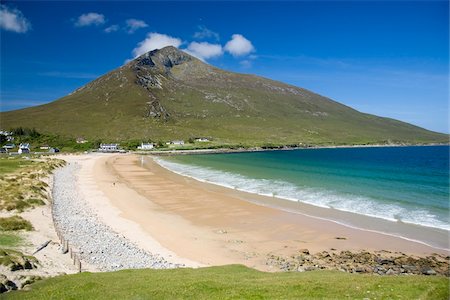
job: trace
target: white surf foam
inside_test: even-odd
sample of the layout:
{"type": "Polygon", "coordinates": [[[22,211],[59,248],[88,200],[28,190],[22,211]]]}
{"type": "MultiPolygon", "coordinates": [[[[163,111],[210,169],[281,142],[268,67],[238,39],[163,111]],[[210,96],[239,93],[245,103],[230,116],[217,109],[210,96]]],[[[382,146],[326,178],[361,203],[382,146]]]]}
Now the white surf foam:
{"type": "Polygon", "coordinates": [[[159,158],[155,158],[156,162],[163,167],[175,173],[185,176],[190,177],[202,182],[206,182],[233,189],[265,196],[270,196],[296,202],[301,202],[320,207],[329,208],[382,219],[394,222],[400,222],[407,223],[450,231],[450,224],[439,220],[437,216],[428,211],[421,209],[408,209],[395,204],[385,204],[363,196],[338,194],[337,192],[315,188],[300,187],[290,183],[278,180],[262,179],[256,179],[229,172],[221,171],[210,168],[173,162],[159,158]]]}

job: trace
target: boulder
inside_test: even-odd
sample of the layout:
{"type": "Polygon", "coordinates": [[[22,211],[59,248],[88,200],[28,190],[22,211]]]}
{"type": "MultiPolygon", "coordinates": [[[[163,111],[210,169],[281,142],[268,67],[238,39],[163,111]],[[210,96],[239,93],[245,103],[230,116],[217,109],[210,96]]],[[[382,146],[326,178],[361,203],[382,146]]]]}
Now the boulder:
{"type": "Polygon", "coordinates": [[[306,249],[300,249],[299,252],[303,254],[308,255],[310,254],[309,250],[305,248],[306,249]]]}
{"type": "Polygon", "coordinates": [[[435,271],[431,268],[426,268],[422,269],[422,274],[427,275],[436,275],[436,271],[435,271]]]}
{"type": "Polygon", "coordinates": [[[389,269],[385,274],[386,275],[395,275],[396,273],[393,269],[389,269]]]}

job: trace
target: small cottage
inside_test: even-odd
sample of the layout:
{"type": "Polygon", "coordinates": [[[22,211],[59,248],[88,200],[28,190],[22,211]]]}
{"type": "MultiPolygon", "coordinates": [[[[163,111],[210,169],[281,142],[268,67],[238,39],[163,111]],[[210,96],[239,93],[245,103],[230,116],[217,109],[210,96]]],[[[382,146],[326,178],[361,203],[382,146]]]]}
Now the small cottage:
{"type": "Polygon", "coordinates": [[[120,145],[118,144],[105,144],[101,143],[99,148],[98,150],[102,152],[114,152],[119,150],[118,146],[120,145]]]}
{"type": "Polygon", "coordinates": [[[141,143],[141,145],[136,148],[139,150],[149,150],[154,149],[154,144],[152,143],[141,143]]]}
{"type": "Polygon", "coordinates": [[[30,153],[30,144],[28,143],[21,143],[19,146],[18,152],[19,154],[23,154],[30,153]]]}
{"type": "Polygon", "coordinates": [[[198,142],[209,142],[209,139],[207,138],[196,138],[195,141],[198,142]]]}

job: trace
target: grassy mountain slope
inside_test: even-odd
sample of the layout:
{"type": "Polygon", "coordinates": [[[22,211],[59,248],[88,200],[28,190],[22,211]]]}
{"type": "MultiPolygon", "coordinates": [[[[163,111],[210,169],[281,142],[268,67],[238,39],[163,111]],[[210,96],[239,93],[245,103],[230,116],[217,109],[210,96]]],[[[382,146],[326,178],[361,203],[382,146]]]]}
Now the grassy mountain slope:
{"type": "Polygon", "coordinates": [[[191,137],[211,137],[218,143],[273,144],[323,143],[350,144],[397,142],[419,143],[448,142],[448,135],[431,132],[403,122],[362,113],[324,97],[303,89],[256,76],[227,72],[208,65],[173,47],[167,47],[160,50],[154,50],[95,80],[65,97],[45,105],[7,112],[0,113],[1,127],[6,129],[19,126],[34,127],[40,131],[75,137],[80,136],[91,139],[98,138],[114,141],[134,139],[166,140],[175,139],[187,139],[191,137]]]}

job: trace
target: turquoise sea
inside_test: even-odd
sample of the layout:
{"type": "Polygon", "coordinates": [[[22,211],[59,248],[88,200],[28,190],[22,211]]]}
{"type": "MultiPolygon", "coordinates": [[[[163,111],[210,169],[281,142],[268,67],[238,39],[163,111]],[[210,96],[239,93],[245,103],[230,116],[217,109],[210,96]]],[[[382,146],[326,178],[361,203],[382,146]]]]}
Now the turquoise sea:
{"type": "Polygon", "coordinates": [[[200,180],[247,192],[277,197],[290,201],[298,201],[322,207],[335,209],[397,222],[407,223],[450,231],[449,210],[449,146],[424,146],[422,147],[378,147],[354,148],[309,149],[221,154],[188,155],[158,158],[158,163],[174,172],[200,180]]]}

